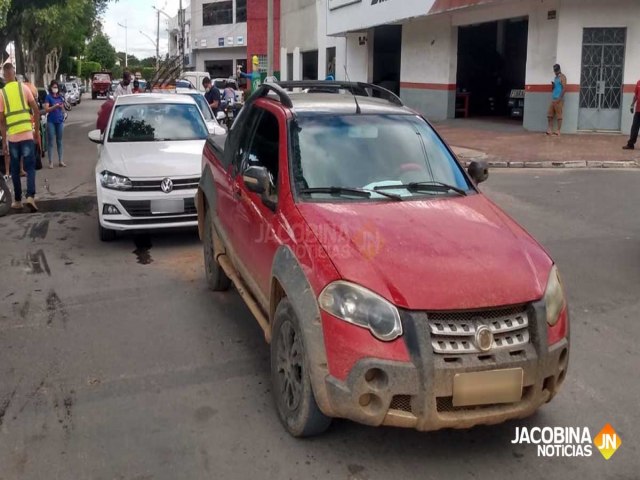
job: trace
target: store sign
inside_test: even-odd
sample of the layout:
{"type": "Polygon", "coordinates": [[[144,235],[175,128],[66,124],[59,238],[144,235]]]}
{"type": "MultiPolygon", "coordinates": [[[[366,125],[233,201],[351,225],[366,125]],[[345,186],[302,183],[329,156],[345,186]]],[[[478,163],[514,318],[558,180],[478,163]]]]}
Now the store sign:
{"type": "Polygon", "coordinates": [[[329,35],[361,30],[380,25],[388,24],[414,17],[426,15],[436,0],[336,0],[329,0],[329,9],[327,17],[327,29],[329,35]]]}

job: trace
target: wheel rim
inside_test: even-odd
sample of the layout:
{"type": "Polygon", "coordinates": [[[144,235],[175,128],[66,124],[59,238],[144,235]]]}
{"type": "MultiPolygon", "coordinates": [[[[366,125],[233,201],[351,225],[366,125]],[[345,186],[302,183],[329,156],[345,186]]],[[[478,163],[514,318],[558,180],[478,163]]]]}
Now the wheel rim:
{"type": "Polygon", "coordinates": [[[277,350],[277,371],[279,379],[280,393],[281,399],[288,410],[295,411],[298,407],[300,403],[302,395],[303,358],[302,347],[299,336],[290,321],[286,321],[281,325],[277,350]]]}

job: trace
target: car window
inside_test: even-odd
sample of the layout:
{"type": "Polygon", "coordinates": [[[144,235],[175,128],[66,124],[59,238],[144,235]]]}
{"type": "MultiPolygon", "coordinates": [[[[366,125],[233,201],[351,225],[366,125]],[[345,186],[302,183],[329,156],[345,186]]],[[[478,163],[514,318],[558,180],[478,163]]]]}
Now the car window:
{"type": "MultiPolygon", "coordinates": [[[[345,187],[372,189],[378,186],[386,187],[417,182],[443,182],[467,191],[471,189],[459,165],[427,122],[415,115],[322,115],[306,116],[302,113],[292,125],[292,167],[296,190],[308,188],[345,187]]],[[[407,197],[424,195],[418,192],[399,189],[392,192],[407,197]]]]}
{"type": "Polygon", "coordinates": [[[257,109],[261,112],[254,132],[250,139],[243,163],[243,170],[251,166],[261,166],[266,167],[271,176],[273,186],[277,191],[279,167],[279,125],[277,117],[269,111],[257,109]]]}
{"type": "Polygon", "coordinates": [[[192,94],[187,94],[195,100],[204,116],[206,120],[214,120],[214,116],[204,96],[198,93],[192,94]]]}
{"type": "Polygon", "coordinates": [[[116,105],[111,124],[109,128],[109,142],[177,141],[184,140],[203,140],[207,138],[208,131],[198,107],[194,104],[162,104],[116,105]]]}
{"type": "Polygon", "coordinates": [[[249,108],[243,108],[233,125],[229,134],[229,147],[225,146],[225,150],[234,156],[230,160],[236,173],[241,172],[241,167],[242,163],[246,158],[246,152],[252,137],[252,133],[255,125],[262,115],[263,110],[251,105],[249,108]]]}
{"type": "Polygon", "coordinates": [[[93,81],[96,82],[110,82],[111,80],[110,76],[107,74],[96,74],[95,76],[94,74],[93,81]]]}

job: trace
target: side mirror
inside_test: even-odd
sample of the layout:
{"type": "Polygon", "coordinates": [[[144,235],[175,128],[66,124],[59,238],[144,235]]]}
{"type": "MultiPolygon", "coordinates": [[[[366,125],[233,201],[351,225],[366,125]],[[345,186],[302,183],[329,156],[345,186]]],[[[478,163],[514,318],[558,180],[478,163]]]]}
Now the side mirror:
{"type": "Polygon", "coordinates": [[[97,130],[93,130],[88,133],[88,136],[90,140],[91,141],[98,144],[102,144],[103,142],[103,136],[100,130],[96,129],[97,130]]]}
{"type": "Polygon", "coordinates": [[[248,190],[260,194],[265,194],[269,191],[270,181],[269,173],[265,167],[259,166],[250,166],[243,172],[243,180],[248,190]]]}
{"type": "Polygon", "coordinates": [[[483,182],[487,180],[489,176],[489,168],[487,162],[483,160],[478,161],[472,161],[469,165],[467,170],[470,177],[478,184],[483,182]]]}
{"type": "Polygon", "coordinates": [[[218,111],[216,114],[216,119],[219,121],[221,121],[225,119],[226,117],[226,115],[224,111],[218,111]]]}
{"type": "Polygon", "coordinates": [[[217,136],[221,136],[226,134],[227,133],[226,129],[215,122],[211,121],[207,122],[207,126],[208,132],[210,135],[217,136]]]}

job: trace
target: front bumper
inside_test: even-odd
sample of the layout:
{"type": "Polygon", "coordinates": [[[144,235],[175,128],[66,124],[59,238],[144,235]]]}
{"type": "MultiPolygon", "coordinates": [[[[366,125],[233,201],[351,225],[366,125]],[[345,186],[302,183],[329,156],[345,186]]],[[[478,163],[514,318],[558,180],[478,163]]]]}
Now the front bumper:
{"type": "Polygon", "coordinates": [[[569,341],[568,336],[548,348],[544,305],[539,303],[529,306],[531,342],[514,350],[501,350],[482,355],[460,355],[455,362],[444,355],[433,353],[425,313],[403,312],[404,337],[412,362],[403,362],[365,358],[356,363],[344,381],[328,375],[325,382],[333,416],[346,418],[372,426],[386,425],[404,427],[425,431],[447,428],[469,428],[474,426],[495,424],[510,419],[527,417],[555,395],[565,378],[569,354],[569,341]],[[520,367],[523,371],[523,387],[521,400],[515,403],[459,407],[453,407],[453,380],[456,374],[468,372],[509,369],[520,367]]]}
{"type": "Polygon", "coordinates": [[[128,191],[122,191],[107,189],[97,183],[99,220],[102,227],[107,229],[119,231],[128,231],[183,228],[188,227],[197,227],[197,213],[194,199],[197,189],[176,190],[168,194],[162,192],[128,191]],[[175,214],[154,214],[146,207],[154,200],[167,200],[167,199],[184,201],[184,212],[175,214]],[[104,214],[103,210],[105,204],[117,206],[120,214],[104,214]]]}

